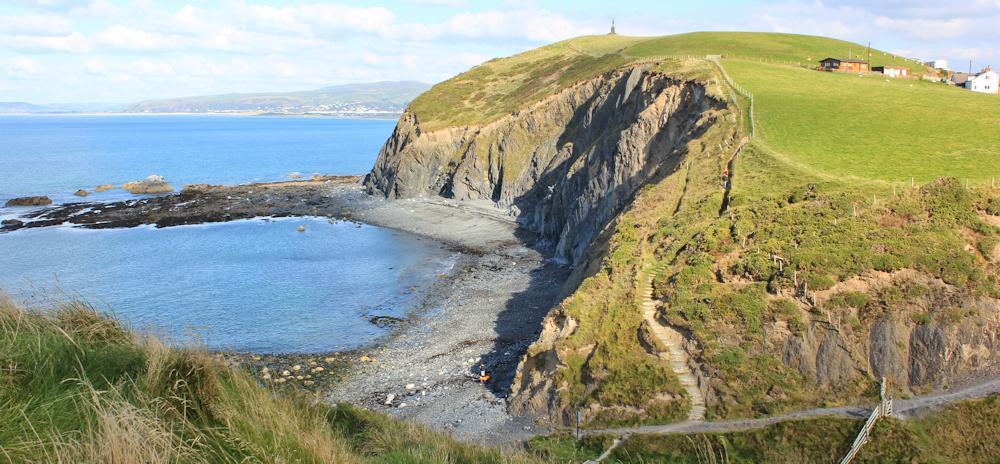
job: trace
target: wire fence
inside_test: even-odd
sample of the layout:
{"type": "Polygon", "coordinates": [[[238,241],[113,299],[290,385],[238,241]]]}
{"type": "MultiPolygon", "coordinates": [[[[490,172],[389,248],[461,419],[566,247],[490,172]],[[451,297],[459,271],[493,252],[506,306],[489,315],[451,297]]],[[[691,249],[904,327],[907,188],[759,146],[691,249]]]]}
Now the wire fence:
{"type": "Polygon", "coordinates": [[[725,69],[720,60],[721,55],[707,55],[706,58],[714,63],[718,68],[723,78],[729,86],[732,89],[738,94],[748,100],[748,111],[750,127],[750,139],[754,138],[756,134],[756,126],[754,110],[755,104],[753,93],[751,92],[734,81],[725,69]]]}

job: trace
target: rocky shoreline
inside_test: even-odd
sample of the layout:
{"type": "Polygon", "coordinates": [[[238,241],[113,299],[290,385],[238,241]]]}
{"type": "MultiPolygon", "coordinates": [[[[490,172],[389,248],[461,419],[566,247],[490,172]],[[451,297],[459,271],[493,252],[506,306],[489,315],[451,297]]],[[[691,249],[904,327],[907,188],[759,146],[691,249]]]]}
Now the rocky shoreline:
{"type": "Polygon", "coordinates": [[[74,202],[42,208],[29,212],[16,219],[7,219],[0,227],[0,233],[25,228],[47,227],[68,224],[91,229],[118,228],[152,225],[159,227],[227,221],[260,217],[321,216],[348,217],[354,202],[363,202],[364,196],[357,187],[359,176],[325,176],[301,181],[244,184],[231,186],[197,185],[185,186],[180,193],[107,203],[99,202],[74,202]]]}
{"type": "Polygon", "coordinates": [[[519,362],[540,331],[542,319],[560,300],[569,269],[552,261],[551,249],[534,234],[522,230],[501,210],[471,201],[457,202],[438,198],[389,201],[363,192],[359,177],[319,177],[311,180],[228,186],[187,186],[180,193],[112,203],[73,203],[40,208],[0,227],[0,231],[66,225],[95,229],[147,225],[161,227],[262,217],[317,216],[357,221],[431,238],[461,254],[454,268],[431,284],[420,304],[401,321],[393,321],[391,334],[362,349],[337,353],[291,354],[216,353],[218,357],[251,371],[262,383],[275,389],[300,388],[325,401],[344,401],[429,425],[466,441],[508,443],[525,439],[539,432],[532,417],[511,417],[506,400],[519,362]],[[484,384],[478,380],[480,370],[486,370],[492,379],[484,384]]]}

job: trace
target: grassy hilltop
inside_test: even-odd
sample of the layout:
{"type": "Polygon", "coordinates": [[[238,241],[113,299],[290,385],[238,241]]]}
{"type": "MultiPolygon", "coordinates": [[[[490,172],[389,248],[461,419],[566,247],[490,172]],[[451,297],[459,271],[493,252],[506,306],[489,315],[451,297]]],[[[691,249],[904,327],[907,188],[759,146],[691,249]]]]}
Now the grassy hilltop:
{"type": "MultiPolygon", "coordinates": [[[[488,123],[526,107],[576,83],[636,61],[674,57],[721,55],[726,69],[739,84],[754,93],[761,139],[773,152],[817,174],[835,177],[847,176],[893,182],[926,181],[946,175],[983,181],[997,175],[989,173],[996,152],[987,147],[1000,146],[1000,99],[918,80],[887,80],[878,75],[865,76],[813,72],[810,68],[826,57],[866,56],[868,50],[862,45],[825,37],[772,33],[700,32],[661,37],[589,36],[564,41],[509,57],[491,60],[436,86],[413,101],[410,107],[426,130],[451,126],[488,123]]],[[[933,72],[917,62],[873,48],[871,66],[890,65],[908,67],[914,75],[933,72]]]]}

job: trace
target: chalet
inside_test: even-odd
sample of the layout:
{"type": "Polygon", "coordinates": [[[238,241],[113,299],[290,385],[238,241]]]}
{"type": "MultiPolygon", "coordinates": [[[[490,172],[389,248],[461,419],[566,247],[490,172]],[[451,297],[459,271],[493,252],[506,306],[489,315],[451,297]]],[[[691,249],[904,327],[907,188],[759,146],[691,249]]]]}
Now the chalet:
{"type": "Polygon", "coordinates": [[[965,83],[965,88],[974,92],[995,94],[1000,93],[1000,75],[989,67],[985,67],[979,74],[970,77],[965,83]]]}
{"type": "Polygon", "coordinates": [[[820,70],[832,72],[836,72],[855,73],[853,72],[863,73],[869,71],[869,64],[867,61],[858,59],[849,59],[827,58],[820,61],[820,70]]]}
{"type": "Polygon", "coordinates": [[[887,77],[894,78],[909,78],[910,76],[909,69],[904,67],[896,66],[877,66],[871,68],[873,72],[880,73],[887,77]]]}

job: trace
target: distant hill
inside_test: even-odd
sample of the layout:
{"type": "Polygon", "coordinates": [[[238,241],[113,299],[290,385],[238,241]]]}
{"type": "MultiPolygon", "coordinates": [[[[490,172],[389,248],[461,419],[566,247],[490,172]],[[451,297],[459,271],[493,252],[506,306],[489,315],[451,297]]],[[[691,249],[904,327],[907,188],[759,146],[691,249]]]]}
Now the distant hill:
{"type": "Polygon", "coordinates": [[[126,107],[124,112],[167,113],[259,112],[296,114],[311,113],[352,114],[401,113],[412,99],[429,88],[427,84],[409,81],[387,81],[383,82],[337,85],[309,91],[262,93],[240,93],[143,101],[126,107]]]}
{"type": "Polygon", "coordinates": [[[103,113],[120,111],[123,105],[112,103],[66,103],[44,104],[35,104],[24,102],[0,102],[0,114],[54,114],[77,113],[103,113]]]}
{"type": "Polygon", "coordinates": [[[39,105],[23,102],[0,102],[0,114],[21,113],[19,114],[30,113],[55,113],[59,111],[47,106],[39,105]]]}

